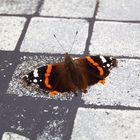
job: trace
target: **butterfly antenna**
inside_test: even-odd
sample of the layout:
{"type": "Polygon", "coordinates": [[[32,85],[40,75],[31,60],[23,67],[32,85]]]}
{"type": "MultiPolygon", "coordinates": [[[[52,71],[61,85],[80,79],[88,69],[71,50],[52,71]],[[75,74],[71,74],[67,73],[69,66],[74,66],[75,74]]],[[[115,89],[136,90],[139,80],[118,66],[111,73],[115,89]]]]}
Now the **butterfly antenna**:
{"type": "Polygon", "coordinates": [[[60,46],[63,50],[65,53],[66,51],[61,44],[57,38],[55,34],[54,33],[54,37],[60,46]]]}
{"type": "Polygon", "coordinates": [[[76,31],[76,33],[74,37],[74,38],[71,49],[70,49],[69,53],[70,53],[74,45],[76,38],[76,37],[78,33],[78,31],[76,31]]]}

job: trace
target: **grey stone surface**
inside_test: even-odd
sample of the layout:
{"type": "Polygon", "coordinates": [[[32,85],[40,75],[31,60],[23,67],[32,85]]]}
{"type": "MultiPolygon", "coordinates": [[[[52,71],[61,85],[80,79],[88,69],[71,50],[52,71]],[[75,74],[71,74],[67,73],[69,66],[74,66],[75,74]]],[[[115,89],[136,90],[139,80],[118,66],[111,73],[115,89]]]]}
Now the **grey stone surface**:
{"type": "Polygon", "coordinates": [[[8,17],[0,16],[0,50],[9,50],[11,51],[15,49],[16,45],[17,42],[20,36],[23,29],[24,24],[26,20],[25,18],[19,17],[8,17]]]}
{"type": "Polygon", "coordinates": [[[96,18],[100,19],[115,20],[140,20],[140,1],[138,0],[132,0],[134,1],[130,0],[101,0],[99,1],[99,5],[98,12],[96,18]]]}
{"type": "Polygon", "coordinates": [[[2,140],[30,140],[30,139],[23,136],[19,135],[15,133],[9,132],[4,132],[3,137],[2,135],[2,140]]]}
{"type": "Polygon", "coordinates": [[[45,0],[41,13],[41,15],[50,16],[68,17],[78,17],[76,18],[80,17],[84,18],[84,17],[88,18],[86,17],[92,17],[94,13],[97,0],[83,0],[85,1],[77,0],[50,0],[52,1],[48,0],[45,0]]]}
{"type": "Polygon", "coordinates": [[[75,121],[71,140],[127,140],[139,140],[140,136],[139,130],[140,126],[140,111],[128,111],[124,110],[124,111],[119,110],[99,109],[91,109],[79,108],[77,113],[75,121]]]}
{"type": "Polygon", "coordinates": [[[83,53],[86,40],[88,32],[88,22],[84,20],[67,19],[63,19],[41,18],[33,18],[31,22],[24,40],[20,50],[22,52],[33,52],[56,53],[62,53],[69,52],[72,46],[75,34],[76,34],[76,31],[78,31],[78,33],[73,47],[71,52],[70,53],[80,54],[83,53]],[[57,38],[62,45],[64,49],[64,51],[53,36],[55,34],[57,38]]]}
{"type": "Polygon", "coordinates": [[[97,54],[111,55],[118,56],[131,56],[131,57],[135,56],[139,57],[140,55],[140,26],[139,22],[138,24],[113,22],[96,22],[94,28],[92,37],[91,42],[90,49],[90,53],[94,55],[97,54]]]}
{"type": "Polygon", "coordinates": [[[84,100],[86,104],[107,105],[120,105],[131,106],[140,107],[140,60],[131,60],[125,59],[127,60],[120,59],[122,60],[118,60],[118,67],[113,69],[110,74],[106,79],[106,81],[105,85],[97,84],[91,87],[86,95],[84,93],[82,99],[84,100]]]}
{"type": "Polygon", "coordinates": [[[36,9],[38,5],[39,0],[1,0],[0,3],[0,14],[32,14],[36,12],[36,9]]]}

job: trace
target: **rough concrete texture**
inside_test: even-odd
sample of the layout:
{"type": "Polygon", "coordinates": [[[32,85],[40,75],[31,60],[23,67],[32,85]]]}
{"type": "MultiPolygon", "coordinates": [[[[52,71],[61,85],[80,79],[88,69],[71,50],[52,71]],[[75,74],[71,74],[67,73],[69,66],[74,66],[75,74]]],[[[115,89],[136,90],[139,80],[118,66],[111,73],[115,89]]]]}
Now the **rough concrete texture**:
{"type": "Polygon", "coordinates": [[[17,42],[22,31],[24,26],[24,24],[26,20],[25,18],[21,17],[8,17],[0,16],[0,50],[9,50],[11,51],[15,49],[17,42]]]}
{"type": "Polygon", "coordinates": [[[98,12],[96,17],[97,19],[114,20],[121,20],[123,21],[128,20],[133,21],[140,20],[140,7],[139,9],[140,5],[140,1],[138,0],[132,0],[134,1],[129,0],[125,1],[127,0],[101,0],[99,1],[99,5],[98,12]]]}
{"type": "Polygon", "coordinates": [[[84,20],[66,19],[57,19],[47,18],[49,19],[43,18],[33,18],[29,26],[27,33],[20,50],[22,52],[35,52],[54,53],[62,53],[69,52],[74,40],[74,37],[76,33],[77,30],[78,32],[72,51],[69,53],[74,53],[79,54],[83,53],[86,40],[88,32],[88,22],[84,20]],[[62,44],[63,48],[59,45],[57,41],[54,37],[54,33],[61,44],[62,44]]]}
{"type": "Polygon", "coordinates": [[[90,49],[90,53],[94,55],[97,54],[111,55],[118,56],[126,56],[135,57],[135,56],[139,57],[140,55],[140,46],[139,48],[140,40],[140,26],[139,22],[138,24],[114,22],[100,22],[96,21],[94,26],[93,33],[91,41],[90,49]]]}
{"type": "Polygon", "coordinates": [[[39,0],[1,0],[0,9],[0,14],[25,14],[29,15],[27,14],[32,14],[36,12],[37,7],[39,3],[39,0]]]}
{"type": "Polygon", "coordinates": [[[140,126],[140,112],[138,111],[128,111],[124,110],[124,111],[119,110],[99,109],[91,109],[79,108],[76,117],[71,140],[127,140],[139,140],[140,136],[139,130],[140,126]]]}
{"type": "Polygon", "coordinates": [[[2,137],[2,140],[30,140],[30,139],[20,135],[10,132],[5,132],[2,137]]]}
{"type": "Polygon", "coordinates": [[[83,18],[92,17],[94,12],[97,1],[98,0],[86,0],[82,1],[78,0],[50,0],[52,1],[48,0],[45,0],[44,4],[41,11],[41,15],[47,16],[51,16],[68,17],[81,17],[83,18]]]}

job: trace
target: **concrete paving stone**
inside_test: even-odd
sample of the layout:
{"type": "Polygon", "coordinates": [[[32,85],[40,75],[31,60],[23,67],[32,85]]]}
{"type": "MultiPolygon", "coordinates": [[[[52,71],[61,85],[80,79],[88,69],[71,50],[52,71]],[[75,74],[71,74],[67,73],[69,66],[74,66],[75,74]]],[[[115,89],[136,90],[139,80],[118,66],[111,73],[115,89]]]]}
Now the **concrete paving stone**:
{"type": "Polygon", "coordinates": [[[0,14],[32,14],[36,12],[36,9],[40,0],[1,0],[0,9],[0,14]]]}
{"type": "Polygon", "coordinates": [[[140,60],[123,59],[119,59],[121,60],[118,60],[118,67],[113,69],[110,74],[106,79],[106,81],[105,85],[97,84],[93,86],[89,89],[88,93],[82,95],[82,99],[84,100],[85,104],[107,105],[118,105],[129,106],[140,107],[140,60]]]}
{"type": "Polygon", "coordinates": [[[7,17],[9,16],[5,17],[1,16],[0,19],[0,50],[6,50],[11,51],[15,49],[16,45],[17,42],[20,36],[23,29],[24,24],[26,20],[25,18],[19,17],[7,17]]]}
{"type": "Polygon", "coordinates": [[[22,52],[33,52],[38,53],[36,52],[47,53],[62,53],[69,52],[72,47],[71,53],[79,54],[83,53],[86,41],[88,34],[88,22],[84,20],[68,19],[61,19],[41,18],[33,18],[30,24],[26,35],[20,50],[22,52]],[[64,49],[64,51],[58,43],[56,39],[54,38],[53,34],[55,34],[57,38],[62,45],[64,49]],[[72,48],[73,41],[77,30],[78,32],[73,48],[72,48]]]}
{"type": "Polygon", "coordinates": [[[96,7],[97,0],[86,0],[82,1],[78,0],[51,0],[51,1],[49,0],[45,0],[44,4],[41,11],[41,15],[46,16],[51,16],[68,17],[74,17],[78,18],[79,17],[84,18],[93,17],[93,16],[95,9],[95,5],[96,7]]]}
{"type": "Polygon", "coordinates": [[[15,133],[11,132],[4,132],[3,137],[2,135],[2,140],[30,140],[30,139],[15,133]]]}
{"type": "Polygon", "coordinates": [[[101,54],[119,56],[125,56],[134,57],[132,56],[139,57],[140,55],[140,24],[123,23],[111,22],[96,22],[94,28],[92,37],[91,42],[90,49],[90,53],[94,55],[97,54],[101,54]]]}
{"type": "Polygon", "coordinates": [[[62,61],[62,57],[59,57],[55,58],[51,56],[45,56],[41,55],[35,56],[37,55],[28,57],[25,56],[21,58],[21,62],[17,67],[12,77],[12,79],[9,84],[9,87],[7,91],[7,94],[16,94],[16,95],[21,97],[24,96],[38,97],[47,99],[60,100],[66,100],[71,101],[74,95],[75,94],[57,94],[56,96],[52,96],[48,94],[48,91],[36,90],[35,86],[31,85],[26,87],[23,82],[22,79],[26,74],[30,72],[36,68],[47,65],[47,64],[52,63],[60,62],[61,59],[62,61]]]}
{"type": "Polygon", "coordinates": [[[140,126],[140,111],[128,111],[124,110],[124,111],[119,110],[99,109],[91,109],[79,108],[77,113],[75,121],[71,140],[127,140],[139,140],[140,136],[139,130],[140,126]]]}
{"type": "Polygon", "coordinates": [[[100,19],[113,20],[140,20],[140,1],[138,0],[112,0],[114,1],[110,0],[101,0],[99,1],[99,5],[98,12],[96,18],[100,19]]]}

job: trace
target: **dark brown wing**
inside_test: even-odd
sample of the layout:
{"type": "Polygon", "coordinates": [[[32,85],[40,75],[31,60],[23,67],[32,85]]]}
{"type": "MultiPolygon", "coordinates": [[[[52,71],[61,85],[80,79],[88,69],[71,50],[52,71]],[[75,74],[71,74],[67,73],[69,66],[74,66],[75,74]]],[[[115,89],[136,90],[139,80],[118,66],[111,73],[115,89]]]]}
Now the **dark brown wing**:
{"type": "Polygon", "coordinates": [[[102,56],[86,56],[88,57],[77,59],[76,58],[75,62],[80,68],[82,73],[87,80],[88,84],[88,86],[93,85],[99,82],[103,82],[103,81],[109,74],[111,69],[117,65],[116,59],[112,57],[102,56]]]}

